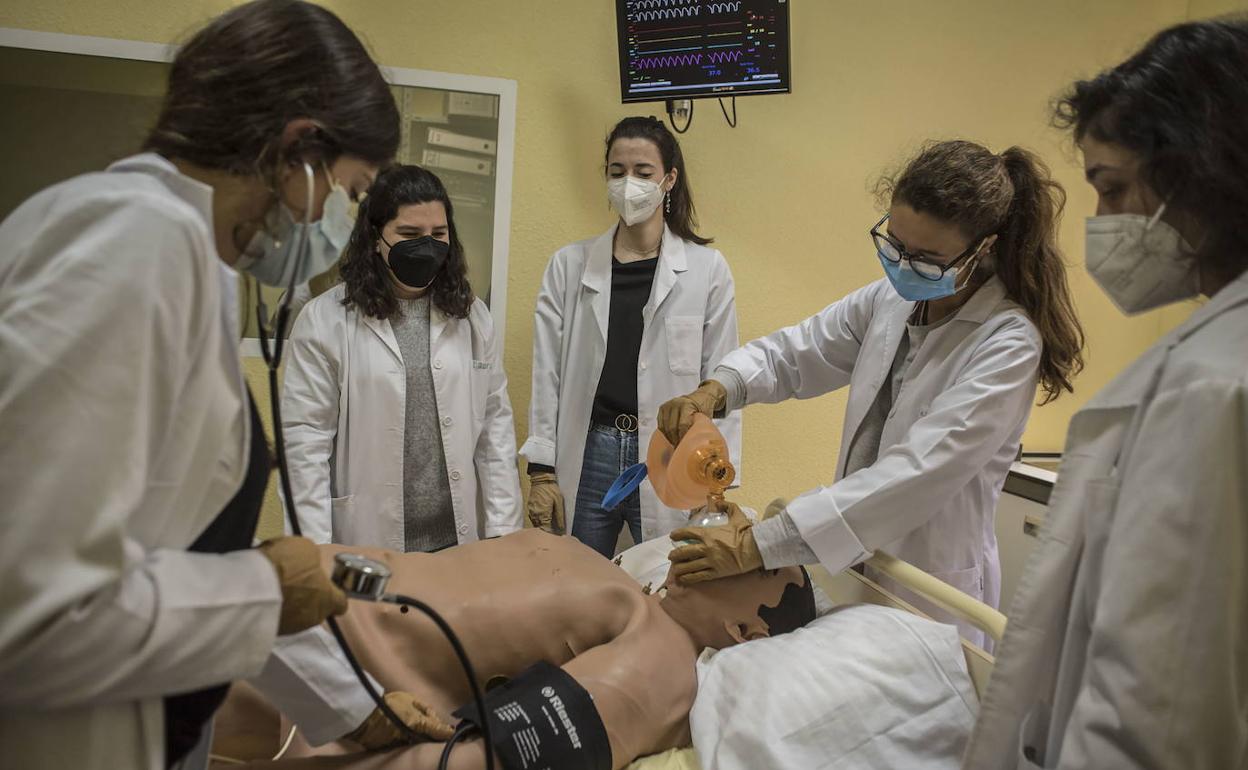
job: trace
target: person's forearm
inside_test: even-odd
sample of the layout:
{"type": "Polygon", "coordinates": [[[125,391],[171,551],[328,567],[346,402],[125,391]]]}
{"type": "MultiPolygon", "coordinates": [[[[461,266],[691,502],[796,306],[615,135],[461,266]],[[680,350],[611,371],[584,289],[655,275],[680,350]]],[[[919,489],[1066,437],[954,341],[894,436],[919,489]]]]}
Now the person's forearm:
{"type": "Polygon", "coordinates": [[[818,563],[817,556],[803,538],[787,512],[782,513],[755,525],[752,530],[766,569],[778,569],[782,567],[818,563]]]}
{"type": "Polygon", "coordinates": [[[746,404],[746,388],[744,380],[736,370],[726,366],[718,366],[712,373],[710,378],[720,383],[726,391],[725,414],[743,408],[746,404]]]}

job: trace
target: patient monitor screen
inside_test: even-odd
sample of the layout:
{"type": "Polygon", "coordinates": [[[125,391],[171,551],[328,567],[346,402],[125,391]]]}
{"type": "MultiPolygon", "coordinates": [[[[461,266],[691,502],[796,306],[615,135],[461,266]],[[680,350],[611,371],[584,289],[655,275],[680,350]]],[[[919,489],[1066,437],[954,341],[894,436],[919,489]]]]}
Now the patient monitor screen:
{"type": "Polygon", "coordinates": [[[791,91],[788,0],[739,0],[731,2],[712,2],[705,0],[616,0],[622,101],[629,102],[783,92],[791,91]]]}

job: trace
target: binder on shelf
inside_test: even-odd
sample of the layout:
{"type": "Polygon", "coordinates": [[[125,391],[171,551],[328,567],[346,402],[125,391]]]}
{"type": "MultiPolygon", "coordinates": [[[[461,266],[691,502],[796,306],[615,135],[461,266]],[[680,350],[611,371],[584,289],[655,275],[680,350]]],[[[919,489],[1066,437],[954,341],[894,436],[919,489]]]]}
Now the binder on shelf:
{"type": "Polygon", "coordinates": [[[492,140],[452,132],[442,128],[430,127],[427,130],[427,140],[429,144],[454,149],[495,156],[497,152],[497,143],[492,140]]]}
{"type": "Polygon", "coordinates": [[[493,175],[493,161],[434,149],[425,149],[422,154],[422,165],[431,167],[488,177],[493,175]]]}

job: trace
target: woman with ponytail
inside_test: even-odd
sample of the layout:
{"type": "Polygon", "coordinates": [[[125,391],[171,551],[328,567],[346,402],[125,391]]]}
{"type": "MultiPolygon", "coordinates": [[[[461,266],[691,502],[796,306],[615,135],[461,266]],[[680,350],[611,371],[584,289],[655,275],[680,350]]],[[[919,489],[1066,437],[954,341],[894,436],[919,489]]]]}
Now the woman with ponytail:
{"type": "MultiPolygon", "coordinates": [[[[1000,568],[994,531],[995,504],[1020,442],[1039,383],[1043,404],[1072,389],[1071,379],[1080,368],[1083,337],[1069,293],[1056,230],[1065,195],[1035,155],[1016,147],[997,155],[973,142],[947,141],[927,145],[898,175],[883,178],[877,192],[888,210],[868,233],[887,276],[839,300],[813,317],[733,350],[697,391],[670,401],[660,409],[659,427],[675,443],[688,428],[696,412],[722,416],[750,404],[814,397],[849,386],[849,400],[835,481],[773,508],[780,513],[754,526],[729,502],[730,523],[720,528],[677,530],[671,537],[696,541],[671,553],[677,580],[690,583],[757,569],[818,562],[834,573],[861,562],[878,548],[910,562],[968,594],[996,606],[1000,592],[1000,568]]],[[[872,576],[934,616],[954,621],[952,617],[879,575],[872,576]]],[[[981,632],[960,623],[967,638],[985,640],[981,632]]]]}

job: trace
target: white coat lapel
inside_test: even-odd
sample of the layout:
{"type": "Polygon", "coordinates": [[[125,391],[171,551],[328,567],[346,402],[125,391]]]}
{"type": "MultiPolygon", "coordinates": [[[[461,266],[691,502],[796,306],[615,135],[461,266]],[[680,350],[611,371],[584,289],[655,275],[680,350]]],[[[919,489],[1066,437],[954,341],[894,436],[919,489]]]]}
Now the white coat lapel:
{"type": "Polygon", "coordinates": [[[854,440],[863,420],[883,387],[891,387],[889,376],[902,336],[906,331],[906,323],[915,303],[902,299],[894,294],[873,316],[867,336],[871,336],[878,323],[882,325],[882,343],[874,359],[868,362],[863,360],[862,366],[870,367],[862,381],[855,378],[851,385],[850,403],[846,416],[846,425],[843,438],[846,443],[842,448],[838,463],[837,478],[842,478],[849,456],[849,448],[854,440]],[[856,387],[861,393],[853,393],[856,387]]]}
{"type": "Polygon", "coordinates": [[[434,347],[439,341],[442,335],[447,329],[450,318],[436,306],[431,304],[430,311],[430,333],[429,338],[431,342],[430,348],[432,353],[434,347]]]}
{"type": "Polygon", "coordinates": [[[665,225],[660,254],[655,273],[651,297],[643,312],[647,321],[654,315],[671,292],[680,274],[687,270],[687,257],[684,240],[672,233],[665,225]]]}
{"type": "Polygon", "coordinates": [[[581,283],[588,290],[586,298],[589,304],[604,345],[607,338],[609,322],[613,244],[616,228],[614,227],[605,234],[597,239],[591,244],[581,283]]]}
{"type": "Polygon", "coordinates": [[[402,361],[402,356],[395,336],[391,325],[388,320],[378,319],[367,314],[361,313],[364,323],[372,330],[399,361],[402,361]]]}

